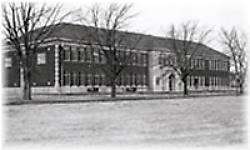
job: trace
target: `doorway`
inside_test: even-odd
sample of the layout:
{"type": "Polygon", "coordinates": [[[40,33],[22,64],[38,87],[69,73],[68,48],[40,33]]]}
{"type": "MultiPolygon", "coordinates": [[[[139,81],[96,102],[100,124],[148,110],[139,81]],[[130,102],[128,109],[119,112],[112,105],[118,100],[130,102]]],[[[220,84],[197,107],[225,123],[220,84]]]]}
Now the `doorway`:
{"type": "Polygon", "coordinates": [[[175,77],[172,73],[169,77],[169,91],[174,91],[175,89],[175,77]]]}

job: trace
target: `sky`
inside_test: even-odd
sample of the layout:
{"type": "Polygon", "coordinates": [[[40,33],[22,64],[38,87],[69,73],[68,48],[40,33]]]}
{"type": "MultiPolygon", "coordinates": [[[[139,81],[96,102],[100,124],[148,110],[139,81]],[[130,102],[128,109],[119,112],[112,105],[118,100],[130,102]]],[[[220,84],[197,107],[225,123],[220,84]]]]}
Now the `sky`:
{"type": "MultiPolygon", "coordinates": [[[[218,33],[221,27],[228,29],[234,26],[245,32],[248,36],[250,32],[248,28],[250,24],[250,19],[249,4],[248,0],[40,0],[39,3],[45,2],[50,4],[61,3],[64,5],[65,10],[72,10],[80,8],[83,10],[87,7],[95,3],[100,3],[102,6],[111,2],[124,3],[133,3],[133,12],[138,13],[138,15],[133,20],[127,30],[147,34],[162,36],[166,36],[166,32],[169,26],[172,24],[178,25],[189,20],[198,22],[200,26],[214,29],[209,39],[214,39],[208,45],[220,51],[222,48],[218,41],[218,33]]],[[[37,2],[39,1],[31,0],[37,2]]]]}

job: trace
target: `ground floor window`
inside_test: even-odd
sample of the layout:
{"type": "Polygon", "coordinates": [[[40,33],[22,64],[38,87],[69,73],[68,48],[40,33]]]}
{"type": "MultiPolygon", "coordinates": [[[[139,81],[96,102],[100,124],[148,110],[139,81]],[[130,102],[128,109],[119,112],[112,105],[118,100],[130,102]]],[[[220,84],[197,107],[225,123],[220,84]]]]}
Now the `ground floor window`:
{"type": "Polygon", "coordinates": [[[80,79],[79,77],[80,82],[79,80],[80,84],[81,85],[85,85],[86,81],[85,83],[85,73],[83,72],[79,72],[79,75],[80,79]]]}
{"type": "Polygon", "coordinates": [[[64,70],[63,81],[63,85],[71,85],[70,78],[70,73],[65,71],[64,70]]]}
{"type": "MultiPolygon", "coordinates": [[[[73,72],[65,71],[63,73],[63,85],[73,86],[77,86],[84,85],[84,86],[91,85],[97,85],[101,86],[106,84],[106,79],[105,74],[101,72],[97,73],[93,73],[81,72],[82,71],[78,72],[71,71],[73,72]]],[[[117,85],[121,86],[122,85],[146,85],[146,75],[144,74],[122,74],[118,77],[117,78],[117,85]]]]}
{"type": "Polygon", "coordinates": [[[73,72],[71,76],[71,83],[73,84],[70,84],[76,86],[79,85],[78,82],[79,81],[78,78],[77,72],[73,72]]]}

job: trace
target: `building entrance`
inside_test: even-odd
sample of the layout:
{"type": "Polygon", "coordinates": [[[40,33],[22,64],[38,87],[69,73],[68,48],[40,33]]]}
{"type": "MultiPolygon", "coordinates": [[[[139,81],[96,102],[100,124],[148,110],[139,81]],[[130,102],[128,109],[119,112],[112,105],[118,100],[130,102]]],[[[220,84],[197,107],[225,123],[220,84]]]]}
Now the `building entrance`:
{"type": "Polygon", "coordinates": [[[175,77],[172,73],[169,77],[169,91],[174,91],[175,89],[175,77]]]}

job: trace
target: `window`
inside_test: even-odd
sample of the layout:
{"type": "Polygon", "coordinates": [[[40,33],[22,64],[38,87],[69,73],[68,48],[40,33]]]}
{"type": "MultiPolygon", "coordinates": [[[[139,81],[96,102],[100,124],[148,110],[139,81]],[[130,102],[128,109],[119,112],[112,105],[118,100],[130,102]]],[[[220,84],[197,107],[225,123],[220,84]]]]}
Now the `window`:
{"type": "Polygon", "coordinates": [[[89,47],[87,47],[85,51],[85,61],[87,62],[91,62],[92,53],[92,49],[89,47]]]}
{"type": "Polygon", "coordinates": [[[136,65],[140,66],[140,53],[137,53],[136,56],[136,61],[135,59],[136,63],[135,61],[136,65]]]}
{"type": "Polygon", "coordinates": [[[134,74],[134,84],[137,85],[139,84],[139,74],[134,74]]]}
{"type": "Polygon", "coordinates": [[[142,75],[142,79],[143,77],[142,81],[142,85],[146,85],[147,84],[146,81],[146,75],[144,75],[146,74],[142,75]]]}
{"type": "Polygon", "coordinates": [[[128,73],[126,76],[126,85],[130,85],[130,75],[128,73]]]}
{"type": "Polygon", "coordinates": [[[143,66],[143,54],[139,53],[138,56],[138,64],[139,66],[143,66]]]}
{"type": "Polygon", "coordinates": [[[78,85],[78,81],[80,81],[78,79],[77,72],[73,72],[71,78],[72,76],[72,82],[71,80],[72,84],[73,85],[78,85]]]}
{"type": "Polygon", "coordinates": [[[70,85],[70,73],[66,71],[64,71],[63,80],[64,78],[63,82],[64,80],[63,85],[70,85]]]}
{"type": "Polygon", "coordinates": [[[145,66],[147,65],[147,55],[146,54],[142,54],[142,65],[145,66]]]}
{"type": "Polygon", "coordinates": [[[80,85],[85,85],[85,76],[84,72],[79,72],[80,85]]]}
{"type": "Polygon", "coordinates": [[[204,61],[202,59],[198,59],[198,69],[204,69],[204,61]]]}
{"type": "Polygon", "coordinates": [[[132,65],[136,65],[137,58],[137,54],[135,53],[133,53],[132,56],[132,65]]]}
{"type": "Polygon", "coordinates": [[[210,81],[210,85],[213,86],[214,86],[214,77],[210,77],[209,79],[210,81]]]}
{"type": "Polygon", "coordinates": [[[64,60],[66,61],[70,61],[70,52],[71,54],[69,46],[65,46],[64,49],[64,60]]]}
{"type": "Polygon", "coordinates": [[[105,83],[105,74],[101,73],[100,76],[100,85],[104,85],[105,83]]]}
{"type": "Polygon", "coordinates": [[[205,76],[202,76],[202,86],[206,85],[205,84],[205,76]]]}
{"type": "Polygon", "coordinates": [[[199,59],[195,59],[194,61],[195,63],[195,67],[193,68],[198,69],[199,69],[199,59]]]}
{"type": "Polygon", "coordinates": [[[76,61],[78,60],[78,51],[75,46],[72,46],[71,49],[71,56],[72,56],[71,60],[76,61]]]}
{"type": "Polygon", "coordinates": [[[133,63],[134,53],[133,55],[132,51],[127,51],[126,54],[126,60],[128,65],[132,65],[133,63]]]}
{"type": "Polygon", "coordinates": [[[99,85],[99,74],[94,74],[93,84],[95,85],[99,85]]]}
{"type": "Polygon", "coordinates": [[[159,57],[159,65],[163,65],[163,56],[162,53],[159,57]]]}
{"type": "Polygon", "coordinates": [[[190,64],[191,62],[191,69],[194,69],[195,67],[195,60],[193,59],[192,58],[190,64]]]}
{"type": "Polygon", "coordinates": [[[104,50],[99,49],[98,54],[99,52],[99,62],[101,63],[105,63],[105,55],[103,51],[104,50]]]}
{"type": "Polygon", "coordinates": [[[99,54],[100,56],[100,50],[95,48],[93,52],[93,58],[95,63],[99,63],[100,61],[99,54]]]}
{"type": "Polygon", "coordinates": [[[12,67],[12,58],[8,58],[10,57],[4,59],[4,65],[6,68],[11,67],[12,67]]]}
{"type": "Polygon", "coordinates": [[[78,60],[83,61],[85,60],[85,52],[86,48],[82,47],[79,52],[81,53],[79,53],[80,57],[79,56],[80,59],[78,60]]]}
{"type": "Polygon", "coordinates": [[[131,84],[134,85],[135,85],[135,82],[136,78],[135,80],[136,75],[135,74],[131,74],[131,84]]]}
{"type": "Polygon", "coordinates": [[[46,54],[44,53],[38,53],[37,56],[37,64],[40,65],[42,64],[46,64],[46,54]]]}
{"type": "Polygon", "coordinates": [[[92,76],[91,74],[86,74],[86,78],[85,81],[86,81],[85,85],[91,85],[92,83],[91,84],[92,78],[91,80],[92,76]]]}
{"type": "Polygon", "coordinates": [[[209,70],[212,70],[212,60],[209,60],[209,70]]]}

